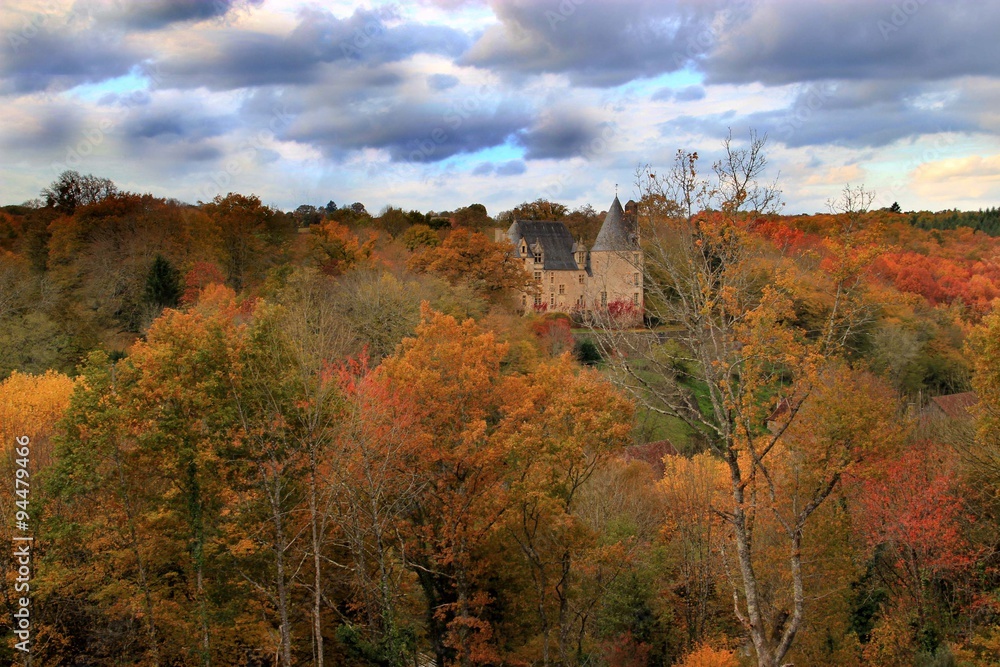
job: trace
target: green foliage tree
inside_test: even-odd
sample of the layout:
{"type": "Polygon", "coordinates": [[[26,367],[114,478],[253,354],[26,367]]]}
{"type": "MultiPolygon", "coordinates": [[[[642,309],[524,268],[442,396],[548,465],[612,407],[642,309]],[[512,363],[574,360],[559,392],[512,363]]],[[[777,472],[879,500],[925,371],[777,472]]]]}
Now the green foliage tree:
{"type": "Polygon", "coordinates": [[[157,254],[147,275],[145,289],[145,300],[156,308],[177,307],[181,293],[180,272],[165,258],[161,255],[157,254]]]}
{"type": "Polygon", "coordinates": [[[416,224],[407,229],[400,239],[408,250],[415,251],[421,247],[435,247],[441,244],[440,239],[435,231],[425,224],[416,224]]]}

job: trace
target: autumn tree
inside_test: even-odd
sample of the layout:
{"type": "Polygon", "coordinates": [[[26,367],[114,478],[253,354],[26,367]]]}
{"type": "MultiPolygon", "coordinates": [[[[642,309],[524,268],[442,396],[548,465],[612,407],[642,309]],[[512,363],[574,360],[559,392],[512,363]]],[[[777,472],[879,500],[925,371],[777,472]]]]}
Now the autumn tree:
{"type": "Polygon", "coordinates": [[[232,568],[222,567],[229,546],[227,528],[239,518],[231,494],[240,487],[226,482],[231,471],[226,452],[243,438],[232,400],[232,375],[243,344],[246,311],[227,288],[217,287],[188,312],[169,311],[151,326],[146,340],[134,346],[127,357],[113,366],[105,355],[92,356],[84,371],[85,379],[70,408],[66,431],[49,484],[58,503],[46,528],[46,538],[51,544],[47,604],[51,635],[104,662],[140,653],[152,661],[210,664],[225,656],[249,655],[265,642],[259,611],[265,603],[232,568]],[[141,635],[113,633],[115,628],[132,623],[145,629],[141,635]],[[237,619],[239,631],[221,619],[237,619]],[[83,614],[64,614],[66,609],[79,609],[83,614]]]}
{"type": "Polygon", "coordinates": [[[97,177],[92,174],[82,175],[73,170],[68,170],[61,173],[58,179],[48,187],[42,190],[41,195],[47,207],[57,208],[66,215],[72,215],[77,207],[98,202],[108,197],[118,193],[118,188],[111,179],[97,177]]]}
{"type": "Polygon", "coordinates": [[[584,658],[573,650],[581,645],[573,629],[586,633],[586,622],[580,622],[587,608],[586,596],[581,593],[581,560],[593,565],[603,558],[620,558],[619,544],[599,545],[597,533],[581,519],[577,510],[582,490],[597,469],[605,463],[613,450],[629,439],[632,405],[593,371],[580,371],[567,354],[533,368],[531,384],[527,385],[536,428],[526,428],[520,438],[523,474],[511,488],[510,507],[505,525],[522,553],[531,575],[534,601],[542,638],[542,664],[572,664],[584,658]]]}
{"type": "MultiPolygon", "coordinates": [[[[0,498],[0,535],[9,545],[14,535],[15,520],[21,520],[20,512],[27,512],[27,523],[32,534],[37,534],[38,521],[45,502],[40,483],[53,461],[53,441],[59,432],[58,425],[68,405],[76,383],[70,378],[60,373],[49,371],[43,374],[33,375],[15,372],[0,383],[0,477],[10,491],[0,498]],[[26,463],[29,485],[15,483],[16,472],[21,466],[18,459],[26,463]],[[28,456],[18,456],[16,450],[20,438],[27,438],[28,456]]],[[[0,601],[4,613],[11,617],[18,608],[13,578],[19,566],[12,551],[8,549],[0,557],[0,563],[5,569],[7,576],[0,601]]],[[[0,638],[0,658],[11,664],[15,663],[13,627],[6,626],[0,638]]],[[[36,543],[32,550],[37,563],[41,545],[36,543]]]]}
{"type": "Polygon", "coordinates": [[[425,248],[415,253],[407,263],[407,267],[418,273],[433,273],[453,284],[466,283],[478,293],[492,302],[496,303],[513,290],[525,289],[533,285],[531,277],[524,269],[523,264],[510,254],[509,244],[492,241],[482,233],[459,228],[452,231],[440,246],[425,248]]]}
{"type": "MultiPolygon", "coordinates": [[[[824,267],[829,290],[836,296],[820,331],[808,331],[796,326],[785,270],[768,262],[765,248],[752,232],[762,216],[779,206],[779,194],[773,186],[759,182],[766,167],[763,138],[752,133],[744,148],[727,138],[712,180],[698,174],[698,154],[679,151],[674,168],[663,175],[641,170],[638,186],[643,193],[641,229],[643,239],[647,321],[677,325],[681,346],[674,348],[656,343],[640,350],[638,338],[617,334],[615,326],[601,326],[599,338],[618,382],[651,410],[679,419],[705,438],[711,449],[727,464],[730,498],[724,510],[738,575],[734,577],[734,611],[750,636],[760,667],[776,667],[789,650],[806,614],[801,545],[811,516],[829,496],[857,454],[842,445],[826,471],[812,480],[813,487],[796,492],[800,501],[784,514],[781,487],[776,484],[786,432],[822,377],[828,361],[852,340],[860,321],[871,315],[863,298],[865,272],[877,249],[860,216],[847,216],[848,223],[831,239],[830,260],[824,267]],[[788,579],[788,613],[769,619],[762,605],[761,581],[755,559],[754,512],[762,506],[777,520],[785,537],[788,579]]],[[[864,190],[846,190],[844,206],[855,211],[868,201],[864,190]]]]}
{"type": "Polygon", "coordinates": [[[423,246],[435,247],[441,244],[440,239],[435,231],[425,224],[414,224],[403,233],[401,239],[405,247],[410,251],[414,251],[423,246]]]}
{"type": "Polygon", "coordinates": [[[498,217],[498,222],[509,224],[516,220],[560,220],[566,215],[568,210],[565,205],[540,198],[532,202],[525,202],[509,211],[502,212],[498,217]]]}
{"type": "Polygon", "coordinates": [[[349,615],[337,631],[338,638],[350,655],[375,663],[401,667],[412,662],[417,650],[417,624],[406,611],[408,599],[413,594],[412,573],[407,572],[405,559],[398,557],[408,551],[403,528],[418,494],[424,491],[426,483],[420,472],[404,463],[413,455],[409,440],[413,426],[411,405],[373,372],[366,354],[362,354],[337,367],[336,378],[345,402],[341,420],[336,428],[332,450],[335,454],[336,465],[327,467],[327,478],[332,494],[336,534],[334,541],[342,545],[353,563],[351,585],[354,614],[349,615]]]}
{"type": "MultiPolygon", "coordinates": [[[[568,597],[577,531],[570,516],[575,494],[607,451],[628,432],[627,406],[589,370],[578,374],[567,358],[525,374],[503,371],[509,348],[469,319],[463,323],[425,308],[415,339],[406,339],[396,354],[384,361],[377,375],[408,407],[412,426],[401,468],[415,471],[423,484],[411,501],[404,523],[409,561],[424,593],[427,613],[426,628],[439,665],[455,660],[462,664],[488,663],[498,658],[495,630],[488,617],[493,598],[486,585],[493,563],[486,550],[515,503],[540,522],[541,533],[523,534],[525,547],[534,554],[540,578],[541,605],[563,581],[562,593],[568,597]],[[556,545],[552,550],[542,547],[543,533],[556,545]]],[[[565,623],[552,622],[552,628],[567,629],[565,623]]]]}
{"type": "Polygon", "coordinates": [[[363,242],[343,224],[332,219],[313,228],[311,235],[312,255],[316,264],[324,274],[334,276],[341,275],[370,258],[375,246],[375,240],[372,236],[363,242]]]}
{"type": "Polygon", "coordinates": [[[228,282],[238,292],[261,277],[264,269],[277,260],[282,244],[296,232],[294,218],[285,216],[266,205],[255,195],[246,196],[229,192],[227,196],[218,195],[210,202],[202,205],[202,209],[209,216],[216,226],[221,243],[221,249],[228,282]]]}

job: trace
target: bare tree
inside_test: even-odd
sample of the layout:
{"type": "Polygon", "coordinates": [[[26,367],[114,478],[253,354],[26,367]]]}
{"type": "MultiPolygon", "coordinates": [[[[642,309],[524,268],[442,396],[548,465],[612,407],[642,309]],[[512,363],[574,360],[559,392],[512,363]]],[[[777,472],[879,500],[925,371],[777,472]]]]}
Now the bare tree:
{"type": "Polygon", "coordinates": [[[724,518],[730,531],[737,573],[733,578],[734,611],[750,636],[760,667],[777,667],[788,652],[805,616],[801,551],[803,531],[810,517],[833,490],[851,457],[846,450],[808,492],[797,490],[793,501],[781,497],[781,485],[774,480],[787,432],[823,372],[826,363],[853,340],[860,322],[871,316],[863,301],[863,274],[873,255],[872,235],[863,223],[870,194],[862,188],[847,188],[839,204],[844,224],[831,240],[830,303],[822,331],[810,331],[796,323],[789,270],[771,257],[753,229],[782,205],[776,184],[763,182],[766,138],[751,131],[748,143],[740,147],[730,136],[723,143],[724,152],[709,180],[698,173],[698,153],[679,151],[673,169],[659,176],[648,167],[639,170],[636,182],[641,193],[640,220],[647,334],[621,331],[610,315],[595,313],[595,334],[617,381],[648,409],[684,421],[727,464],[732,501],[715,510],[724,518]],[[755,564],[754,517],[758,509],[771,513],[787,541],[790,607],[769,615],[755,564]],[[664,344],[661,323],[672,329],[671,337],[681,344],[664,344]]]}

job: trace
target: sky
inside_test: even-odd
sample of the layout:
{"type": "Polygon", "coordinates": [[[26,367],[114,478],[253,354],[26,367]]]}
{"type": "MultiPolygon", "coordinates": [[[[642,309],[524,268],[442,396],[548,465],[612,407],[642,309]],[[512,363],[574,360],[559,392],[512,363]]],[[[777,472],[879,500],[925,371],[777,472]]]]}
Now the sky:
{"type": "Polygon", "coordinates": [[[738,145],[752,129],[767,136],[768,178],[777,180],[788,213],[825,212],[847,184],[875,191],[877,208],[898,202],[904,210],[976,209],[1000,205],[1000,3],[966,0],[419,0],[379,3],[255,0],[3,0],[0,17],[0,205],[28,201],[66,169],[112,178],[121,189],[197,203],[231,192],[253,193],[276,208],[361,202],[373,213],[388,205],[435,212],[482,202],[491,215],[538,198],[606,210],[614,196],[636,197],[636,168],[668,169],[679,149],[698,151],[706,173],[729,132],[738,145]]]}

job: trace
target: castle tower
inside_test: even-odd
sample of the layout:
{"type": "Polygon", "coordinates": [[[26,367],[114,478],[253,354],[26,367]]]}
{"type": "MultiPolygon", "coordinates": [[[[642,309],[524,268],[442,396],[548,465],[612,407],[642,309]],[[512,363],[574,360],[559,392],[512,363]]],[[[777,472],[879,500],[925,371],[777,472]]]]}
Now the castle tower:
{"type": "Polygon", "coordinates": [[[633,312],[635,321],[641,322],[643,307],[643,260],[640,245],[635,202],[629,201],[624,209],[616,195],[590,253],[592,272],[587,299],[594,309],[603,309],[611,306],[621,312],[633,312]]]}

